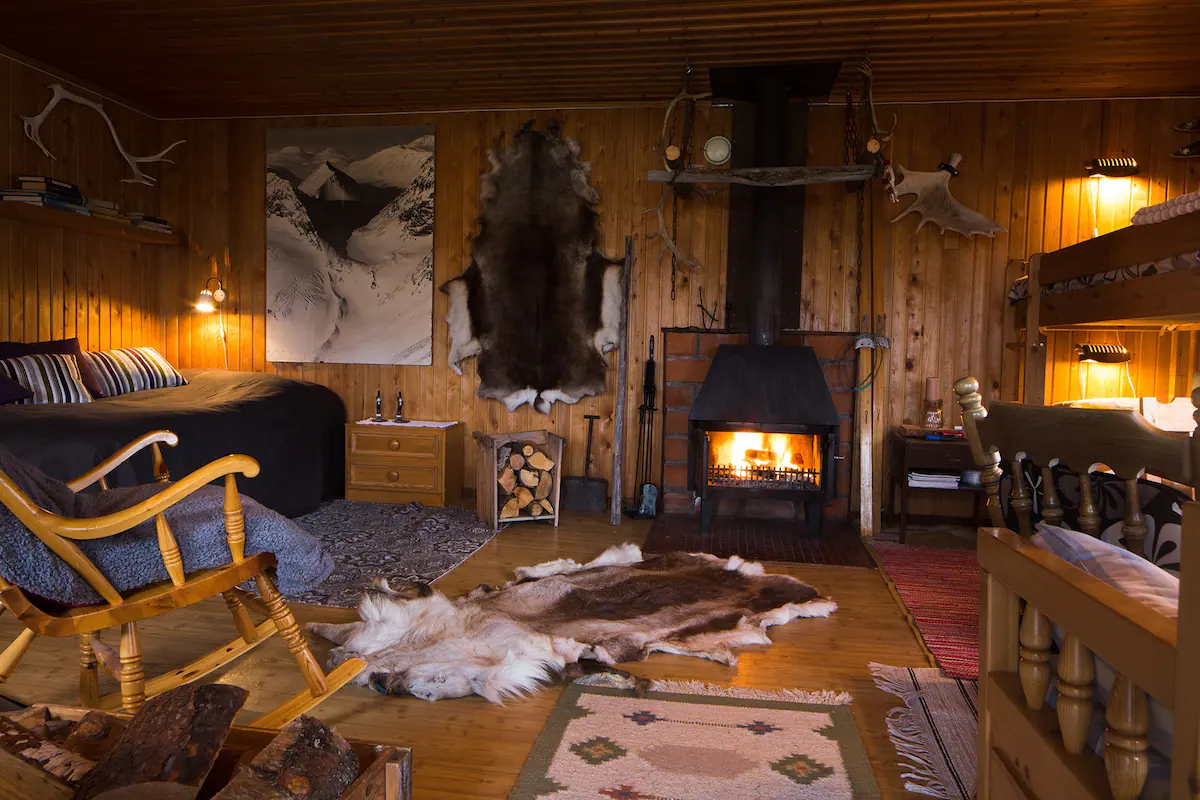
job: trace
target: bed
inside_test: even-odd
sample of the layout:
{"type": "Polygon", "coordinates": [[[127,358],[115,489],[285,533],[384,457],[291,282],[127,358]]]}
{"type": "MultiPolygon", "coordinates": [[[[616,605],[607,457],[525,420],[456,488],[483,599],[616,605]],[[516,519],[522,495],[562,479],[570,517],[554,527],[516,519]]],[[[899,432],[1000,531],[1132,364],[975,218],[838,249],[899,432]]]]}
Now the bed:
{"type": "Polygon", "coordinates": [[[1133,411],[997,403],[985,410],[976,380],[967,377],[955,384],[969,443],[985,484],[993,527],[978,530],[978,557],[981,569],[979,750],[977,800],[1130,800],[1139,796],[1191,800],[1196,797],[1200,698],[1196,680],[1200,664],[1200,503],[1183,501],[1179,577],[1166,579],[1143,557],[1149,522],[1138,501],[1138,477],[1145,473],[1194,487],[1200,460],[1200,439],[1156,430],[1133,411]],[[1092,568],[1087,557],[1068,562],[1059,551],[1036,543],[1047,535],[1065,534],[1120,553],[1122,560],[1174,588],[1174,599],[1142,590],[1122,576],[1092,568]],[[1104,464],[1125,483],[1126,505],[1119,532],[1126,549],[1098,542],[1100,524],[1090,474],[1096,464],[1104,464]],[[1065,467],[1079,473],[1082,496],[1078,531],[1066,531],[1051,471],[1065,467]],[[1001,460],[1012,462],[1012,473],[1024,473],[1026,463],[1040,466],[1042,479],[1032,493],[1025,481],[1012,481],[1010,504],[1017,512],[1017,532],[1005,526],[1000,504],[1001,460]],[[1035,536],[1036,508],[1042,521],[1035,536]]]}
{"type": "Polygon", "coordinates": [[[1163,329],[1169,327],[1200,326],[1200,212],[1194,212],[1159,223],[1132,226],[1049,253],[1033,255],[1027,264],[1017,261],[1010,264],[1010,278],[1016,278],[1010,288],[1006,330],[1024,332],[1022,365],[1025,403],[1043,403],[1046,362],[1044,331],[1087,328],[1163,329]]]}
{"type": "MultiPolygon", "coordinates": [[[[337,394],[323,386],[270,374],[216,370],[183,370],[188,386],[136,392],[86,404],[0,405],[0,442],[16,456],[63,480],[82,473],[139,435],[160,428],[178,433],[181,443],[163,454],[172,475],[181,476],[223,455],[246,454],[258,460],[262,468],[259,476],[238,482],[243,493],[287,516],[299,516],[342,491],[345,410],[337,394]]],[[[113,475],[113,486],[153,482],[149,459],[131,459],[113,475]]]]}

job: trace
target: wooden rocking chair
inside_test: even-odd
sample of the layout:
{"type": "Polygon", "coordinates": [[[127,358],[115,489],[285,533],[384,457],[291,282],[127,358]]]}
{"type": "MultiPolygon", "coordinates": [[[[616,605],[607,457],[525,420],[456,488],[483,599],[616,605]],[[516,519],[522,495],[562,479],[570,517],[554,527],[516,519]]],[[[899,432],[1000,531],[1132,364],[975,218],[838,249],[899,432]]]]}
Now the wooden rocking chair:
{"type": "MultiPolygon", "coordinates": [[[[0,684],[8,679],[36,636],[79,636],[81,706],[135,712],[146,698],[201,678],[252,649],[279,631],[297,662],[308,688],[251,724],[255,727],[276,729],[315,706],[355,677],[367,665],[360,659],[350,659],[326,675],[315,660],[292,613],[267,572],[277,563],[271,552],[245,557],[245,520],[234,474],[256,477],[260,465],[245,455],[228,455],[207,464],[153,496],[126,509],[102,517],[74,518],[58,516],[37,505],[7,476],[0,471],[0,500],[25,526],[80,575],[105,600],[104,604],[50,612],[38,606],[19,588],[0,578],[0,601],[26,628],[0,655],[0,684]],[[147,681],[144,675],[137,622],[219,595],[223,597],[233,617],[239,638],[183,667],[147,681]],[[227,565],[185,574],[179,546],[163,512],[205,485],[224,477],[224,528],[232,559],[227,565]],[[154,518],[159,548],[170,579],[122,595],[73,542],[110,537],[154,518]],[[270,618],[257,626],[247,610],[239,584],[253,578],[270,618]],[[120,682],[120,693],[99,696],[98,662],[120,682]],[[94,634],[120,624],[119,655],[103,644],[94,634]]],[[[176,445],[179,437],[166,430],[145,434],[67,485],[76,493],[93,485],[108,490],[106,476],[141,450],[150,447],[156,481],[167,483],[170,479],[159,444],[176,445]]]]}

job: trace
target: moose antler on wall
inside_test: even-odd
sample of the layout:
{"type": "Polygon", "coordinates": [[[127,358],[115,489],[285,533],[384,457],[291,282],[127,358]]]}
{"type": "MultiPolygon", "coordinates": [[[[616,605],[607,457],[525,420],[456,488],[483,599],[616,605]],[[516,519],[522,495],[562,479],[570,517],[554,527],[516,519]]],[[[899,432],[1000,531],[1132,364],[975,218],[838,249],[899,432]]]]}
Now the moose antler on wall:
{"type": "Polygon", "coordinates": [[[169,159],[165,158],[166,154],[187,140],[179,140],[158,153],[150,156],[133,156],[124,149],[113,121],[99,103],[71,92],[56,82],[48,86],[52,93],[52,97],[44,109],[37,115],[30,117],[22,117],[25,134],[36,144],[47,157],[57,160],[40,139],[39,131],[41,125],[60,101],[67,100],[96,110],[105,120],[119,152],[124,160],[129,164],[135,175],[131,178],[125,178],[120,182],[137,183],[153,187],[158,180],[144,173],[139,165],[143,163],[160,162],[175,163],[169,159]]]}
{"type": "Polygon", "coordinates": [[[953,153],[947,162],[939,165],[939,170],[935,172],[917,172],[898,167],[901,179],[894,189],[896,195],[914,194],[917,198],[910,206],[893,219],[893,223],[912,213],[918,213],[921,218],[918,231],[927,223],[935,223],[943,234],[949,229],[971,239],[978,233],[993,238],[996,232],[1006,232],[1005,228],[992,221],[980,213],[962,205],[949,192],[949,180],[958,173],[957,167],[963,158],[959,153],[953,153]]]}

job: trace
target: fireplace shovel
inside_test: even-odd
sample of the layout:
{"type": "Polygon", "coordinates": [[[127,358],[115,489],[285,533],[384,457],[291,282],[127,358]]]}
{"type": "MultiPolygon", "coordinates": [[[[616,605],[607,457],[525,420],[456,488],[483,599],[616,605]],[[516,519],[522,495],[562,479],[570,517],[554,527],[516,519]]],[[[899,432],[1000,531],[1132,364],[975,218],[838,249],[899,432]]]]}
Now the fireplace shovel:
{"type": "Polygon", "coordinates": [[[600,417],[596,415],[584,415],[588,422],[588,430],[585,461],[585,473],[583,477],[563,477],[561,489],[562,493],[561,508],[581,513],[596,514],[601,513],[607,508],[608,494],[608,480],[599,478],[595,479],[590,478],[590,464],[593,440],[594,421],[600,417]]]}

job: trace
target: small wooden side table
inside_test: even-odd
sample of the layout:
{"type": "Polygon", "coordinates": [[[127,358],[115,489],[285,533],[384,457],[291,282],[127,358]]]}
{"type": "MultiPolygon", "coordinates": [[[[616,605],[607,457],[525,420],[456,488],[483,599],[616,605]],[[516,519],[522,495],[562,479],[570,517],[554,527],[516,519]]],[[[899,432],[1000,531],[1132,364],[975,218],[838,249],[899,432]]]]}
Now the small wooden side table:
{"type": "Polygon", "coordinates": [[[428,506],[444,506],[459,499],[462,493],[463,425],[453,422],[447,427],[434,427],[435,423],[375,423],[358,422],[346,424],[346,458],[345,499],[384,503],[407,503],[416,501],[428,506]]]}
{"type": "Polygon", "coordinates": [[[909,487],[908,482],[909,470],[918,469],[961,471],[976,470],[968,442],[964,440],[932,440],[906,436],[895,432],[892,443],[891,501],[896,507],[896,495],[899,490],[899,542],[905,544],[908,509],[908,498],[910,491],[961,491],[974,493],[972,523],[979,524],[981,505],[980,500],[984,493],[983,487],[964,486],[942,489],[938,487],[909,487]]]}

